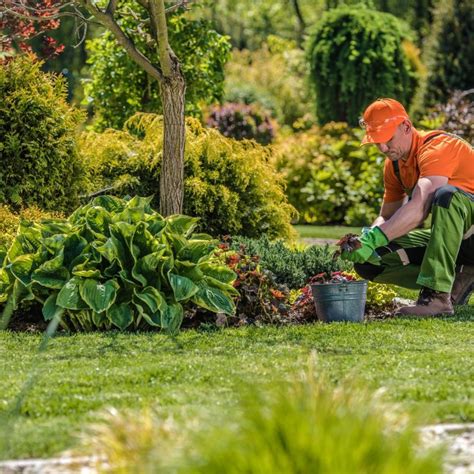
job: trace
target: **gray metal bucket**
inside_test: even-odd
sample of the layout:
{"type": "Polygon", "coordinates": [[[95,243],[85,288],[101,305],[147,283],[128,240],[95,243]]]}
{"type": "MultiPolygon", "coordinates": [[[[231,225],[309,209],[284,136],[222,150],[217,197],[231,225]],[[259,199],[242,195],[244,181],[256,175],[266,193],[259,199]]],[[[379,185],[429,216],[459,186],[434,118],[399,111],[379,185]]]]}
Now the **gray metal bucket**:
{"type": "Polygon", "coordinates": [[[311,286],[317,316],[319,320],[326,322],[348,321],[355,322],[361,322],[364,318],[366,300],[367,284],[367,280],[360,280],[358,281],[351,281],[339,283],[317,284],[311,286]]]}

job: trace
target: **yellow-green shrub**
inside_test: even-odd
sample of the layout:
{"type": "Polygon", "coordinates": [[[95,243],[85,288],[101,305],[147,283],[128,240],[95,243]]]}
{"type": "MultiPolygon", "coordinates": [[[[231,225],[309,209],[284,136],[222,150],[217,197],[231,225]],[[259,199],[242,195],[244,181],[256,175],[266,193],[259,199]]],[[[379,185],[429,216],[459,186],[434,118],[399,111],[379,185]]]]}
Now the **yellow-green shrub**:
{"type": "MultiPolygon", "coordinates": [[[[201,218],[201,229],[213,234],[237,234],[255,237],[264,234],[274,237],[288,237],[293,233],[290,222],[296,213],[284,194],[284,181],[282,176],[276,172],[270,161],[270,150],[252,141],[239,141],[224,137],[217,130],[204,128],[197,120],[188,118],[186,128],[185,169],[185,196],[183,213],[201,218]]],[[[109,130],[103,133],[84,132],[79,141],[81,153],[88,168],[88,193],[94,193],[103,189],[118,196],[126,194],[154,195],[153,207],[159,208],[159,182],[161,163],[163,126],[162,117],[152,114],[137,114],[128,120],[123,131],[109,130]]]]}

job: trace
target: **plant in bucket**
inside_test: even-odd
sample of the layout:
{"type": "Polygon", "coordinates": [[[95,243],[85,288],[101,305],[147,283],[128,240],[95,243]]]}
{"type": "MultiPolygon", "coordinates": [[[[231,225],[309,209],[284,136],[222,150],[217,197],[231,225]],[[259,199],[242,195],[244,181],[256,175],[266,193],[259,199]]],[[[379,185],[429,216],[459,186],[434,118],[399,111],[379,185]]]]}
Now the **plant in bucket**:
{"type": "MultiPolygon", "coordinates": [[[[322,273],[312,278],[310,284],[318,319],[325,322],[345,321],[360,322],[364,319],[366,301],[367,297],[367,280],[356,280],[353,275],[342,272],[332,272],[330,273],[322,273]]],[[[357,236],[353,234],[347,234],[337,242],[340,250],[335,252],[334,257],[338,257],[342,251],[353,251],[361,246],[360,242],[357,236]]]]}

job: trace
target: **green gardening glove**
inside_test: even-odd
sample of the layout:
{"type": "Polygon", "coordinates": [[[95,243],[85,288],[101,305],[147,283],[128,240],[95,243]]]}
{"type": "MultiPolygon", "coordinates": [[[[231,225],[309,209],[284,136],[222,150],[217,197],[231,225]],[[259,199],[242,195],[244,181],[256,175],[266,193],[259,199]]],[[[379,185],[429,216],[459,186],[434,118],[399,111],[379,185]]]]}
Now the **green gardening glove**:
{"type": "Polygon", "coordinates": [[[389,241],[381,229],[377,226],[376,226],[364,232],[359,238],[361,244],[361,248],[351,251],[343,251],[341,255],[342,259],[348,260],[354,263],[364,263],[370,260],[372,264],[374,257],[375,249],[382,246],[387,245],[389,241]]]}

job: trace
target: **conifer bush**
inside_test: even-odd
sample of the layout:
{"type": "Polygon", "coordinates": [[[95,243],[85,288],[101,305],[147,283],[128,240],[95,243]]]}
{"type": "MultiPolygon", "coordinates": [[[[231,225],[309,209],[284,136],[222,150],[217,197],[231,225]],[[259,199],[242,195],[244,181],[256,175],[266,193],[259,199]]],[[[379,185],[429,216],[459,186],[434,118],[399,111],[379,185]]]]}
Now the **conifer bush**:
{"type": "Polygon", "coordinates": [[[7,62],[0,68],[0,152],[1,156],[0,179],[0,204],[4,204],[16,209],[33,206],[46,210],[65,211],[72,209],[78,203],[78,195],[82,187],[82,166],[77,152],[75,140],[76,128],[83,115],[71,108],[66,101],[66,86],[62,78],[41,71],[41,62],[35,60],[33,56],[24,55],[7,62]]]}
{"type": "Polygon", "coordinates": [[[322,124],[332,121],[343,121],[356,126],[359,117],[365,107],[378,97],[395,97],[403,103],[410,103],[417,83],[415,71],[407,57],[403,47],[403,40],[412,37],[408,27],[392,15],[371,10],[361,4],[356,6],[344,6],[327,11],[316,25],[311,33],[308,45],[307,56],[310,63],[310,80],[314,88],[317,106],[316,110],[318,121],[322,124]]]}
{"type": "MultiPolygon", "coordinates": [[[[267,234],[271,237],[289,237],[295,235],[290,223],[296,216],[296,210],[288,203],[284,190],[283,176],[276,172],[270,158],[270,150],[252,141],[239,141],[225,137],[217,130],[204,128],[197,119],[188,118],[186,127],[184,213],[201,218],[199,228],[213,235],[239,234],[251,237],[267,234]]],[[[108,130],[103,133],[88,131],[80,136],[80,150],[88,169],[87,192],[94,193],[106,189],[118,196],[137,194],[144,195],[154,195],[153,206],[159,209],[159,181],[161,169],[162,132],[163,123],[161,117],[153,114],[136,114],[126,124],[124,130],[108,130]]]]}

